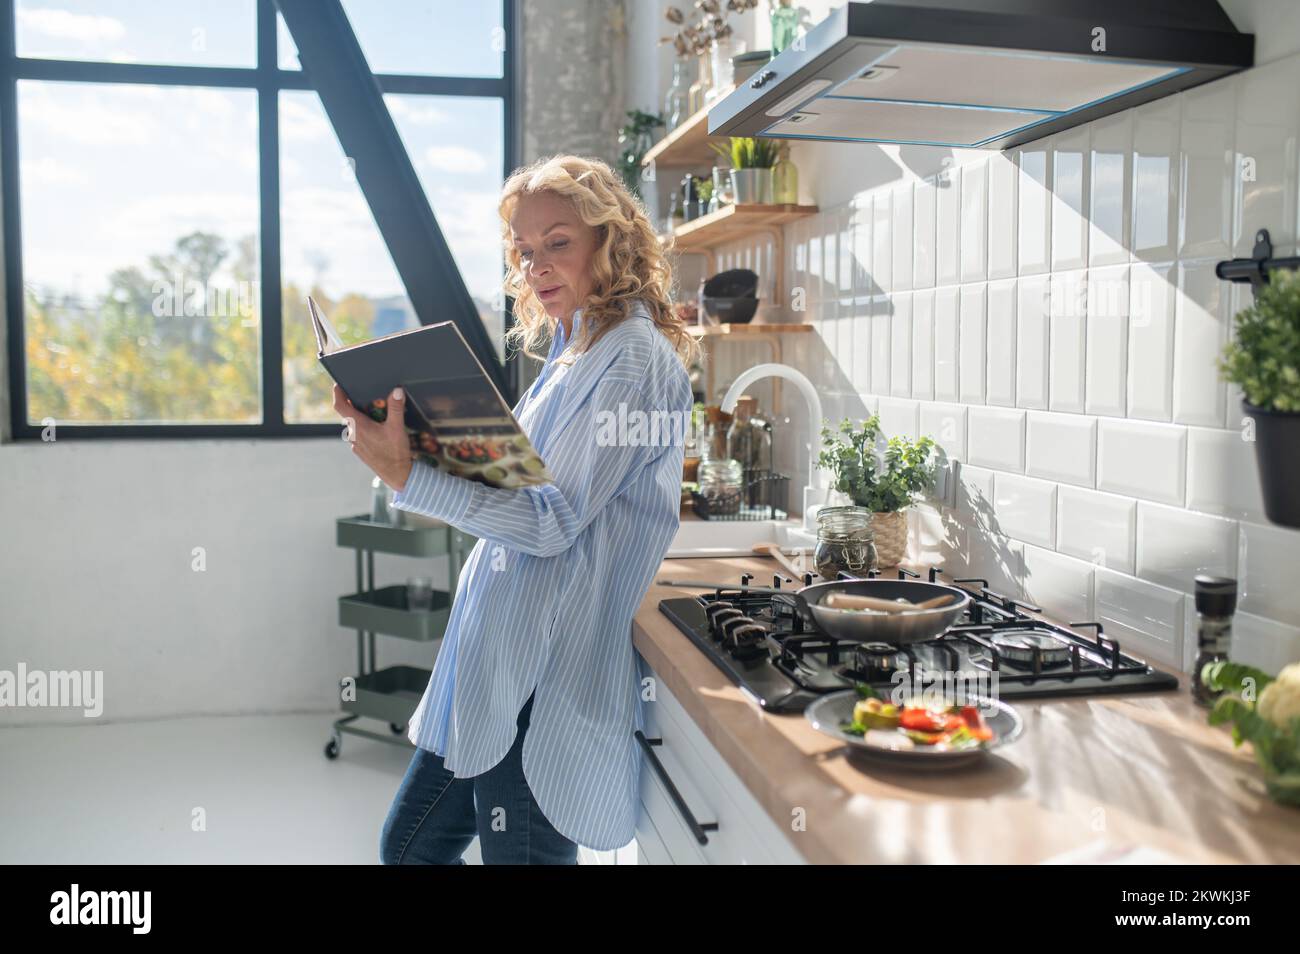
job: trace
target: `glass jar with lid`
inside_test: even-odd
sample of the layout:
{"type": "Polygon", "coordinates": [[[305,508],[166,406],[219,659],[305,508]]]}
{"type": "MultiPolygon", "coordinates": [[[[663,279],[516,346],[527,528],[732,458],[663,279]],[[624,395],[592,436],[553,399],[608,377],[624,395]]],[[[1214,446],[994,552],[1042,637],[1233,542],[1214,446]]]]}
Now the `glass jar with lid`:
{"type": "Polygon", "coordinates": [[[816,571],[826,580],[835,580],[840,571],[865,576],[869,570],[879,567],[872,526],[872,514],[870,510],[855,506],[823,507],[817,514],[818,530],[814,559],[816,571]]]}
{"type": "Polygon", "coordinates": [[[709,515],[735,515],[739,513],[743,488],[743,472],[739,462],[729,458],[714,457],[701,460],[698,475],[699,492],[706,502],[709,515]]]}

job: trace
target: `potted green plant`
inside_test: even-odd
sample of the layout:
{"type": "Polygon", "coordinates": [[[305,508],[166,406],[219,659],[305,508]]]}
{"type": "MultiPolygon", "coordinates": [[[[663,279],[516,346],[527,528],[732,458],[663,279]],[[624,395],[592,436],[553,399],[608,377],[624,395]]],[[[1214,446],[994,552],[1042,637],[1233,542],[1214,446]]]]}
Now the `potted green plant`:
{"type": "Polygon", "coordinates": [[[1251,422],[1247,438],[1254,441],[1265,512],[1271,522],[1290,527],[1300,527],[1300,494],[1297,490],[1297,476],[1300,472],[1300,273],[1293,270],[1273,271],[1270,282],[1257,289],[1254,303],[1237,314],[1233,339],[1226,347],[1218,367],[1225,380],[1239,385],[1244,395],[1243,410],[1251,422]]]}
{"type": "Polygon", "coordinates": [[[842,421],[837,435],[824,420],[821,429],[822,448],[818,458],[818,466],[829,470],[833,476],[832,489],[849,498],[854,505],[873,511],[872,526],[881,567],[896,566],[903,558],[907,549],[908,532],[906,511],[920,495],[932,487],[935,479],[934,440],[927,435],[914,440],[901,436],[890,437],[884,444],[882,453],[879,417],[874,414],[857,429],[847,417],[842,421]]]}
{"type": "Polygon", "coordinates": [[[1283,668],[1276,678],[1249,666],[1223,660],[1206,664],[1201,678],[1213,690],[1221,691],[1208,716],[1210,725],[1231,723],[1234,745],[1239,746],[1245,741],[1250,741],[1269,796],[1280,804],[1300,807],[1300,663],[1293,663],[1283,668]]]}
{"type": "Polygon", "coordinates": [[[710,143],[712,149],[732,164],[730,174],[734,203],[738,205],[747,204],[770,204],[772,200],[772,168],[778,159],[778,144],[774,140],[745,137],[732,137],[727,147],[717,143],[710,143]]]}

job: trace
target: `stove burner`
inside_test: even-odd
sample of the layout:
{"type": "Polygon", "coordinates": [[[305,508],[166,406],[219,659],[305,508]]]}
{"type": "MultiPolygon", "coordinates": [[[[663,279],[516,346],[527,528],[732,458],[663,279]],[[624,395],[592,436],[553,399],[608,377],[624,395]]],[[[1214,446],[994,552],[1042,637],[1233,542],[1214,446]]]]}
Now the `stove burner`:
{"type": "MultiPolygon", "coordinates": [[[[861,644],[828,636],[799,613],[793,592],[766,593],[722,586],[703,596],[661,599],[659,609],[723,672],[770,711],[799,712],[820,695],[867,683],[879,692],[891,691],[901,673],[985,673],[1001,698],[1053,697],[1134,691],[1165,691],[1177,688],[1178,679],[1127,653],[1096,623],[1077,623],[1065,628],[1038,617],[1039,608],[990,590],[985,579],[960,578],[940,580],[942,570],[931,568],[927,580],[965,588],[972,600],[959,621],[935,638],[899,647],[881,643],[861,644]]],[[[898,579],[920,576],[900,567],[898,579]]],[[[742,579],[742,588],[753,578],[748,573],[742,579]]],[[[774,579],[774,588],[780,590],[780,577],[774,579]]]]}
{"type": "Polygon", "coordinates": [[[853,667],[843,670],[843,674],[859,680],[868,682],[891,681],[895,673],[909,671],[910,665],[907,655],[891,645],[877,642],[859,644],[854,651],[853,667]]]}
{"type": "Polygon", "coordinates": [[[1009,629],[998,631],[986,638],[994,646],[1001,661],[1026,669],[1033,669],[1037,658],[1039,669],[1067,665],[1071,658],[1071,649],[1068,643],[1053,633],[1030,629],[1009,629]]]}

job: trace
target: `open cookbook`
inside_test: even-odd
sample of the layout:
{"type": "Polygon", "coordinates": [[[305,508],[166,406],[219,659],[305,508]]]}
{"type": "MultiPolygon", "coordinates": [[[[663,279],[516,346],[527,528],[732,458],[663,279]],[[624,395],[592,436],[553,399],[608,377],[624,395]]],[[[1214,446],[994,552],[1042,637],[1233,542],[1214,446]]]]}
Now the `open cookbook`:
{"type": "Polygon", "coordinates": [[[313,298],[307,297],[307,304],[318,346],[318,358],[354,406],[378,422],[386,420],[388,395],[399,384],[406,392],[405,424],[412,450],[421,459],[446,472],[497,487],[510,488],[551,482],[553,477],[454,323],[449,321],[398,332],[346,347],[313,298]]]}

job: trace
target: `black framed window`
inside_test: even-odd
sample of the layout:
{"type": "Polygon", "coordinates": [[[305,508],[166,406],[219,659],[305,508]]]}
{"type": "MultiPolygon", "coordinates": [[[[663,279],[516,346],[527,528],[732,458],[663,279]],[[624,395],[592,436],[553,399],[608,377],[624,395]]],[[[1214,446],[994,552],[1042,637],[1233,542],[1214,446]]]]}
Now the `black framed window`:
{"type": "MultiPolygon", "coordinates": [[[[318,365],[302,299],[314,293],[347,340],[362,340],[419,323],[356,176],[272,0],[0,0],[3,197],[10,391],[14,438],[40,438],[51,421],[63,437],[290,436],[338,433],[328,377],[318,365]]],[[[502,176],[514,166],[512,2],[463,4],[452,0],[340,0],[345,14],[500,362],[505,304],[498,298],[502,263],[494,203],[502,176]]]]}

